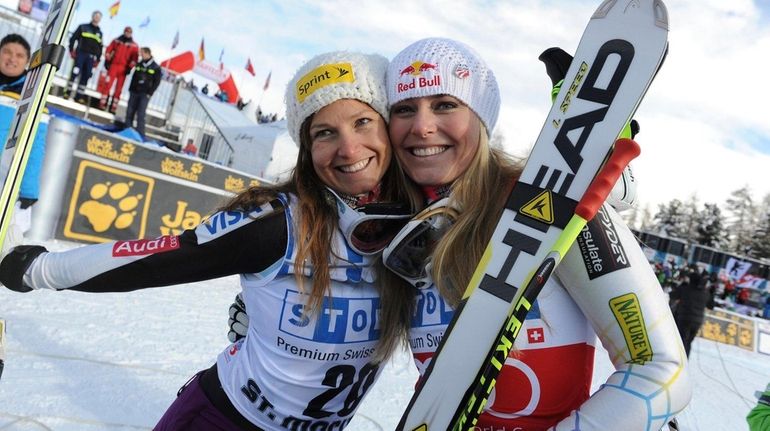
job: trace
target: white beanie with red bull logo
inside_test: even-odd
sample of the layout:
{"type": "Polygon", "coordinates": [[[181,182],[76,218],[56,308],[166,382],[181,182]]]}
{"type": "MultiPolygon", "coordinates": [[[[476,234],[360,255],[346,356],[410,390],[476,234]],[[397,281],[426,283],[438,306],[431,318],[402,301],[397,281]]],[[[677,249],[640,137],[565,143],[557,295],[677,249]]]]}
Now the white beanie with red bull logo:
{"type": "Polygon", "coordinates": [[[460,42],[444,38],[426,38],[416,42],[401,51],[390,63],[387,73],[387,83],[388,99],[391,106],[405,99],[446,94],[455,97],[470,107],[478,116],[484,124],[490,137],[498,117],[501,102],[499,88],[493,72],[475,50],[460,42]]]}
{"type": "Polygon", "coordinates": [[[354,99],[368,104],[388,122],[389,116],[385,87],[385,75],[388,63],[387,59],[380,55],[340,51],[318,55],[306,62],[297,72],[287,87],[285,99],[288,131],[296,143],[300,145],[300,129],[306,119],[324,107],[340,99],[354,99]]]}

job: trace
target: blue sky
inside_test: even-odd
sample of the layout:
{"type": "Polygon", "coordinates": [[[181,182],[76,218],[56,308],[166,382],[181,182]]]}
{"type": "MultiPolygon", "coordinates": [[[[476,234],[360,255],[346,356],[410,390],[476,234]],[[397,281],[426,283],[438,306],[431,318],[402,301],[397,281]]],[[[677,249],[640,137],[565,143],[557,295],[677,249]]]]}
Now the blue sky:
{"type": "MultiPolygon", "coordinates": [[[[283,113],[283,93],[287,82],[303,61],[321,52],[344,49],[380,53],[390,58],[411,42],[426,36],[443,36],[462,40],[477,49],[495,71],[501,87],[503,103],[496,132],[503,134],[506,150],[524,155],[536,139],[550,106],[550,83],[537,56],[547,47],[560,46],[573,53],[582,32],[600,0],[470,0],[458,3],[445,0],[331,0],[319,1],[285,0],[172,1],[122,0],[119,14],[114,19],[104,18],[102,26],[107,42],[121,33],[124,26],[133,25],[138,43],[151,46],[158,61],[168,57],[173,36],[179,29],[181,45],[174,51],[195,50],[204,36],[207,60],[216,63],[223,47],[225,65],[230,68],[245,100],[260,101],[264,111],[283,113]],[[253,77],[244,70],[247,58],[251,58],[257,76],[253,77]],[[273,71],[269,91],[261,92],[268,72],[273,71]],[[152,19],[146,30],[137,27],[147,15],[152,19]]],[[[767,86],[763,80],[770,67],[770,0],[667,0],[671,26],[669,56],[636,115],[643,132],[637,137],[643,153],[633,164],[639,181],[639,200],[655,208],[657,203],[696,194],[701,201],[722,203],[730,192],[748,184],[758,200],[770,191],[770,124],[767,120],[767,86]]],[[[115,0],[81,0],[75,22],[87,22],[93,9],[105,12],[115,0]]],[[[14,8],[16,0],[0,0],[14,8]]]]}

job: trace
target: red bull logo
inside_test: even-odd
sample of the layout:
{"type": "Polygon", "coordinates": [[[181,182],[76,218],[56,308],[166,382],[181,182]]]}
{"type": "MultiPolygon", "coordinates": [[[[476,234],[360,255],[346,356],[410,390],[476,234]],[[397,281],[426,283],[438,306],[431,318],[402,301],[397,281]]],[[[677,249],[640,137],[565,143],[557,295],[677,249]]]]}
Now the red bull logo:
{"type": "Polygon", "coordinates": [[[400,76],[409,75],[415,76],[420,75],[424,72],[430,70],[437,70],[437,65],[420,61],[416,61],[400,71],[400,76]]]}
{"type": "Polygon", "coordinates": [[[428,63],[421,61],[415,61],[400,71],[400,77],[412,77],[411,82],[402,82],[397,84],[397,92],[400,93],[417,88],[432,87],[441,85],[441,77],[438,73],[438,68],[437,64],[428,63]],[[433,78],[428,78],[420,75],[428,71],[433,71],[433,78]]]}

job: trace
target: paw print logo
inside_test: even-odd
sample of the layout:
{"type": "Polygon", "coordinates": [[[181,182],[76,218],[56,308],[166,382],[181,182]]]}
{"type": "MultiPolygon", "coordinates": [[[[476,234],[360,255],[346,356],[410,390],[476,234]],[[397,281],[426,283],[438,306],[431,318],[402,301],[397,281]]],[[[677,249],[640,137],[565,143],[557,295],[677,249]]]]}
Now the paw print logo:
{"type": "Polygon", "coordinates": [[[124,143],[121,147],[120,152],[125,155],[130,156],[134,154],[135,150],[135,146],[132,144],[128,143],[124,143]]]}
{"type": "Polygon", "coordinates": [[[753,344],[753,332],[749,330],[745,329],[741,329],[740,332],[739,345],[744,346],[752,346],[753,344]]]}
{"type": "Polygon", "coordinates": [[[131,195],[130,191],[134,185],[133,181],[113,183],[109,182],[95,184],[90,188],[89,193],[90,200],[83,202],[79,208],[79,213],[87,218],[95,232],[101,233],[113,228],[122,230],[130,227],[137,215],[136,210],[144,196],[141,194],[131,195]]]}
{"type": "Polygon", "coordinates": [[[203,170],[203,166],[201,163],[197,163],[197,162],[191,166],[190,171],[197,175],[201,173],[203,170]]]}

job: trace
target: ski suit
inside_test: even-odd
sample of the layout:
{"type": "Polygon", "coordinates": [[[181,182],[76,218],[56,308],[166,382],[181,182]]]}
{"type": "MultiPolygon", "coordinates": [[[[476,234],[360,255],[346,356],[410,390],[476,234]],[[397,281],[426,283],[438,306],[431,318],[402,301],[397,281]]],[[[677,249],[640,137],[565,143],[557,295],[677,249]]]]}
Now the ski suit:
{"type": "Polygon", "coordinates": [[[78,26],[76,30],[69,39],[69,49],[74,55],[75,62],[69,78],[66,91],[69,91],[71,84],[74,80],[75,75],[79,77],[76,94],[76,99],[80,97],[84,97],[87,83],[92,74],[93,67],[98,64],[102,51],[102,33],[99,27],[90,23],[86,23],[78,26]]]}
{"type": "Polygon", "coordinates": [[[105,65],[107,68],[107,76],[104,82],[104,86],[99,90],[102,95],[100,105],[103,109],[107,107],[110,93],[114,84],[115,88],[110,105],[110,111],[115,111],[121,96],[122,89],[126,78],[133,68],[137,63],[139,54],[139,48],[132,38],[122,35],[110,42],[106,49],[105,54],[105,65]]]}
{"type": "MultiPolygon", "coordinates": [[[[586,227],[542,290],[529,313],[474,431],[609,430],[658,430],[690,400],[690,393],[685,354],[666,300],[650,266],[631,232],[613,209],[606,205],[586,227]],[[616,370],[599,390],[590,395],[597,333],[616,370]]],[[[415,362],[421,374],[425,371],[441,339],[446,333],[453,311],[433,287],[420,291],[409,339],[415,362]]]]}
{"type": "MultiPolygon", "coordinates": [[[[183,415],[195,416],[196,429],[341,430],[349,423],[361,400],[379,375],[382,367],[371,360],[379,337],[378,315],[379,295],[374,284],[374,264],[379,256],[359,256],[347,244],[339,228],[334,236],[330,267],[330,294],[325,297],[320,312],[308,315],[302,313],[306,300],[296,283],[294,265],[297,248],[293,219],[298,207],[296,199],[289,194],[281,197],[250,212],[219,212],[197,227],[178,236],[166,236],[151,240],[122,241],[86,246],[59,253],[27,250],[26,259],[32,259],[35,252],[40,254],[28,265],[19,260],[23,253],[17,248],[0,263],[0,281],[11,289],[24,291],[22,277],[26,286],[96,292],[121,292],[150,287],[176,284],[240,274],[243,298],[251,320],[246,337],[228,346],[220,353],[214,366],[192,380],[155,429],[171,429],[183,415]],[[200,412],[199,405],[184,406],[188,399],[192,402],[211,403],[207,411],[200,412]],[[206,397],[185,396],[202,390],[206,397]],[[206,423],[209,414],[217,419],[206,423]]],[[[310,286],[312,267],[304,266],[305,286],[310,286]]]]}

